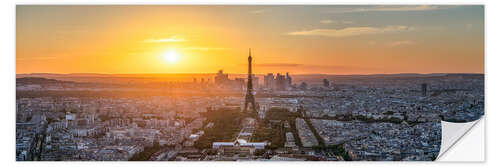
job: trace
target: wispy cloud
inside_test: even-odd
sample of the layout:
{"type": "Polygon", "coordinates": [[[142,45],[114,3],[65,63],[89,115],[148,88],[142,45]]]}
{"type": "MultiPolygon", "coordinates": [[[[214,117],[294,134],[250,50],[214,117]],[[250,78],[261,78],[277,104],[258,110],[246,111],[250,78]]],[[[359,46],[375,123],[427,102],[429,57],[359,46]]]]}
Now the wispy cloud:
{"type": "Polygon", "coordinates": [[[339,8],[327,11],[325,12],[328,13],[342,13],[363,12],[396,12],[415,11],[427,11],[434,10],[447,9],[456,7],[457,6],[445,5],[384,5],[380,6],[376,5],[378,6],[363,7],[343,8],[339,8]]]}
{"type": "Polygon", "coordinates": [[[301,31],[289,32],[288,35],[301,36],[316,36],[337,37],[349,37],[353,36],[370,35],[388,33],[393,33],[407,31],[411,31],[415,29],[413,27],[405,26],[387,26],[385,27],[349,27],[341,29],[316,29],[301,31]]]}
{"type": "Polygon", "coordinates": [[[325,24],[350,24],[354,23],[352,21],[348,21],[342,20],[343,21],[329,20],[321,20],[320,23],[325,24]]]}
{"type": "Polygon", "coordinates": [[[37,57],[25,58],[17,57],[16,60],[19,61],[28,61],[43,60],[48,60],[57,59],[57,57],[55,56],[46,56],[42,57],[37,57]]]}
{"type": "Polygon", "coordinates": [[[404,40],[402,41],[397,41],[391,42],[387,44],[389,47],[396,47],[404,45],[412,45],[416,44],[416,42],[408,40],[404,40]]]}
{"type": "Polygon", "coordinates": [[[342,20],[341,22],[340,20],[340,23],[345,24],[352,24],[355,22],[351,21],[342,20]]]}
{"type": "Polygon", "coordinates": [[[210,47],[190,47],[185,49],[190,50],[204,50],[202,51],[211,50],[225,50],[229,48],[210,47]]]}
{"type": "Polygon", "coordinates": [[[320,23],[325,24],[330,24],[335,22],[332,20],[321,20],[320,23]]]}
{"type": "Polygon", "coordinates": [[[174,42],[183,42],[187,41],[183,38],[178,38],[175,36],[173,36],[169,38],[152,39],[147,39],[140,42],[149,43],[157,43],[174,42]]]}
{"type": "Polygon", "coordinates": [[[261,9],[259,10],[254,10],[249,13],[256,14],[261,14],[265,12],[266,11],[261,9]]]}

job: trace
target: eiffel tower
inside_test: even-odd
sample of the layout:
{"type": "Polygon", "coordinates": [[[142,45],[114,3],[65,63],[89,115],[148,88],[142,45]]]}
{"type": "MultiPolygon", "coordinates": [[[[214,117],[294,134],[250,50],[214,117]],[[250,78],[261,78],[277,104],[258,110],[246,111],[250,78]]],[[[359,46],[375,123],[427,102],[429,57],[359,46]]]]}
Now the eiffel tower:
{"type": "Polygon", "coordinates": [[[248,77],[247,88],[247,92],[245,98],[245,103],[244,110],[246,113],[248,106],[249,102],[252,106],[252,112],[254,112],[254,114],[257,110],[256,109],[255,98],[253,93],[252,78],[252,73],[251,64],[252,60],[251,53],[251,49],[249,49],[248,66],[248,77]]]}

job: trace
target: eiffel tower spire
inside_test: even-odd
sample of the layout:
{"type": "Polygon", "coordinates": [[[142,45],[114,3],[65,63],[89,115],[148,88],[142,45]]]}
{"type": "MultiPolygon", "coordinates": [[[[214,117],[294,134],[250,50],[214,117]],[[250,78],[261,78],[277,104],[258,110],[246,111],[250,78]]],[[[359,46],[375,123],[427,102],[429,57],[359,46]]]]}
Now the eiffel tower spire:
{"type": "Polygon", "coordinates": [[[255,98],[253,94],[253,80],[251,64],[252,62],[251,52],[251,48],[249,48],[248,66],[248,75],[247,90],[245,98],[245,102],[244,111],[247,111],[248,106],[249,102],[252,106],[252,111],[255,112],[256,112],[255,98]]]}

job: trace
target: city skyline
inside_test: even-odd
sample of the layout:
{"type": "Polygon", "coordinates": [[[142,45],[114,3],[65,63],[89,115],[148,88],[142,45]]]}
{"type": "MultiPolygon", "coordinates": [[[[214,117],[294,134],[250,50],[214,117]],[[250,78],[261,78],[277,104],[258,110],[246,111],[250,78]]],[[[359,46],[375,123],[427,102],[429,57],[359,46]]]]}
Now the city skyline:
{"type": "Polygon", "coordinates": [[[484,5],[447,6],[422,5],[330,6],[95,6],[91,5],[71,6],[17,5],[16,10],[15,153],[15,161],[435,161],[447,150],[447,131],[443,122],[462,123],[477,121],[483,118],[485,110],[484,37],[484,5]]]}
{"type": "Polygon", "coordinates": [[[277,73],[350,75],[355,74],[442,73],[484,73],[484,7],[480,5],[474,6],[383,6],[377,5],[363,6],[170,6],[41,6],[18,5],[16,12],[16,74],[37,73],[64,73],[137,74],[186,74],[215,73],[219,68],[230,74],[246,74],[245,54],[250,46],[253,50],[255,74],[277,73]]]}

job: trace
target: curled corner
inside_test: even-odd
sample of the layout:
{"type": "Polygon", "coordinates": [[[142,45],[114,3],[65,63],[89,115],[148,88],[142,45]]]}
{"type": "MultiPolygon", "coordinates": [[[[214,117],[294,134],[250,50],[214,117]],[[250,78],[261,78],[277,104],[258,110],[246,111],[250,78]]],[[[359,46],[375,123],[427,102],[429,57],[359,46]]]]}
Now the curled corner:
{"type": "Polygon", "coordinates": [[[441,145],[440,152],[436,159],[437,160],[439,161],[441,156],[443,155],[459,140],[480,120],[483,118],[479,119],[474,121],[462,123],[456,123],[444,121],[441,121],[441,145]]]}

